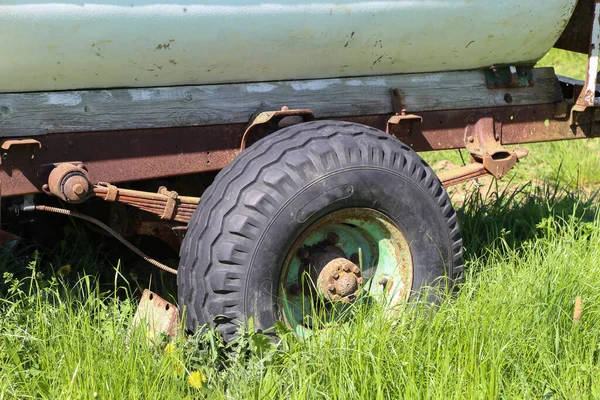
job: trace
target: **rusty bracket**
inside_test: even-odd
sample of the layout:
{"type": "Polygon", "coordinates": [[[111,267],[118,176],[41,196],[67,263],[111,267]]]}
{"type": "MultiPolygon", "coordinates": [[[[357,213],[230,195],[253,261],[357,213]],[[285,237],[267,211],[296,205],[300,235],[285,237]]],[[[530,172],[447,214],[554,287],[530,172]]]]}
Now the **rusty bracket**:
{"type": "Polygon", "coordinates": [[[132,329],[139,325],[145,325],[146,331],[146,336],[150,341],[150,343],[155,344],[157,340],[160,340],[160,335],[165,335],[175,339],[179,332],[179,312],[177,307],[171,303],[163,299],[156,294],[147,289],[145,289],[133,319],[132,325],[132,329]]]}
{"type": "Polygon", "coordinates": [[[0,165],[10,159],[10,155],[9,154],[15,150],[15,148],[23,149],[27,149],[31,152],[28,155],[29,159],[34,159],[35,154],[35,150],[42,147],[41,143],[37,140],[33,139],[12,139],[6,140],[0,145],[1,152],[0,165]]]}
{"type": "Polygon", "coordinates": [[[533,72],[531,67],[504,66],[493,66],[485,70],[485,73],[488,89],[512,88],[534,86],[533,72]]]}
{"type": "MultiPolygon", "coordinates": [[[[501,133],[502,123],[489,116],[471,118],[476,122],[468,125],[465,131],[465,146],[470,153],[475,162],[480,163],[487,172],[499,179],[503,177],[518,161],[519,157],[516,151],[510,151],[501,145],[501,133]]],[[[522,155],[526,150],[522,149],[521,154],[523,158],[528,154],[522,155]]]]}
{"type": "Polygon", "coordinates": [[[297,117],[302,121],[298,121],[295,123],[311,121],[315,119],[314,113],[309,109],[289,109],[286,105],[280,109],[282,110],[272,111],[266,111],[261,113],[254,117],[242,136],[240,148],[243,151],[248,145],[248,141],[250,137],[258,132],[262,131],[263,135],[258,135],[261,137],[269,133],[271,133],[281,128],[280,124],[285,117],[297,117]]]}
{"type": "Polygon", "coordinates": [[[394,136],[402,141],[420,132],[420,126],[423,120],[421,116],[406,113],[406,101],[402,91],[398,88],[391,88],[392,102],[392,107],[395,114],[391,117],[389,119],[386,124],[386,132],[394,136]]]}
{"type": "Polygon", "coordinates": [[[412,114],[406,115],[395,115],[391,117],[387,122],[386,127],[386,132],[392,135],[402,141],[406,139],[419,133],[420,131],[420,125],[423,120],[424,119],[420,116],[412,114]]]}
{"type": "MultiPolygon", "coordinates": [[[[475,162],[452,170],[440,173],[438,176],[444,187],[449,187],[464,182],[488,175],[489,175],[489,171],[485,168],[483,164],[475,162]]],[[[515,153],[518,160],[527,156],[529,152],[527,149],[516,147],[515,153]]]]}
{"type": "Polygon", "coordinates": [[[169,220],[173,219],[175,213],[175,209],[177,205],[178,193],[175,191],[169,191],[164,185],[158,188],[158,193],[163,195],[167,197],[165,206],[162,216],[161,214],[161,219],[169,220]]]}

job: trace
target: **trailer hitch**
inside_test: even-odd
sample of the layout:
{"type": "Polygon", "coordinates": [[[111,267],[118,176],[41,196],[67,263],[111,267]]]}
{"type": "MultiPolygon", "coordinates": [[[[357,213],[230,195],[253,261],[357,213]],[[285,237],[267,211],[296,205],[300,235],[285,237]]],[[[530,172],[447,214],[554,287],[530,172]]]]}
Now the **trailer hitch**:
{"type": "Polygon", "coordinates": [[[439,174],[439,178],[444,186],[447,187],[483,176],[490,174],[496,178],[500,179],[505,176],[508,171],[513,168],[520,159],[525,157],[529,154],[529,150],[519,147],[516,148],[512,151],[501,145],[501,122],[497,121],[492,116],[483,116],[478,118],[471,117],[472,123],[468,124],[465,132],[465,136],[464,140],[466,148],[472,157],[473,163],[450,171],[439,174]]]}

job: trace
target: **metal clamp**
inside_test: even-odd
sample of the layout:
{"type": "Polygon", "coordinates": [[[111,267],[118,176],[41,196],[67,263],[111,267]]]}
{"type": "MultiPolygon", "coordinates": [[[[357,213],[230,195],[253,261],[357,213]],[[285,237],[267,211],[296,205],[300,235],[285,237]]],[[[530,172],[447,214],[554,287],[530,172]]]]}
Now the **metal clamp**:
{"type": "Polygon", "coordinates": [[[33,159],[35,155],[35,150],[42,147],[41,143],[37,140],[33,139],[11,139],[3,141],[0,147],[1,150],[0,165],[9,158],[9,153],[13,151],[15,147],[23,148],[27,148],[31,151],[28,155],[29,159],[33,159]]]}
{"type": "Polygon", "coordinates": [[[401,141],[420,132],[420,125],[423,121],[423,117],[413,114],[406,114],[406,101],[402,91],[398,88],[391,88],[392,101],[392,105],[395,115],[391,117],[386,124],[386,132],[396,137],[401,141]]]}
{"type": "Polygon", "coordinates": [[[262,129],[264,131],[268,130],[275,131],[279,129],[279,124],[284,118],[294,116],[300,117],[304,123],[316,119],[311,109],[290,109],[286,106],[282,106],[281,110],[273,111],[268,111],[262,112],[252,119],[252,121],[246,129],[242,137],[240,148],[240,150],[244,150],[247,146],[248,139],[251,135],[253,133],[262,129]]]}
{"type": "Polygon", "coordinates": [[[173,219],[178,201],[177,202],[178,197],[178,193],[175,191],[169,191],[166,187],[162,186],[158,188],[158,193],[163,195],[167,197],[167,198],[163,213],[160,218],[163,219],[169,220],[173,219]]]}

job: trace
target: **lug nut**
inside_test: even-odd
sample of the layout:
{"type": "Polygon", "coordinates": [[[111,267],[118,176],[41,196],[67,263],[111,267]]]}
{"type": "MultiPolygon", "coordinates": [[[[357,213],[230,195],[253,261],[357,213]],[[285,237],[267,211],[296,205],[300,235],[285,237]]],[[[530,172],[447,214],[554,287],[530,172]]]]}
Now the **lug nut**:
{"type": "Polygon", "coordinates": [[[389,282],[389,278],[387,276],[383,276],[378,282],[378,284],[385,287],[388,283],[389,282]]]}
{"type": "Polygon", "coordinates": [[[308,258],[310,255],[309,251],[305,248],[303,247],[299,249],[298,248],[297,254],[298,258],[302,259],[300,260],[308,258]]]}
{"type": "Polygon", "coordinates": [[[334,284],[330,284],[327,286],[327,290],[330,292],[335,292],[336,290],[336,286],[334,284]]]}
{"type": "Polygon", "coordinates": [[[338,235],[334,232],[330,232],[327,236],[327,241],[332,244],[337,244],[339,241],[340,240],[339,235],[338,235]]]}
{"type": "Polygon", "coordinates": [[[358,277],[357,280],[358,284],[362,284],[364,282],[364,278],[362,277],[358,277]]]}
{"type": "Polygon", "coordinates": [[[73,188],[72,189],[74,193],[78,195],[82,195],[85,191],[85,189],[81,184],[77,183],[73,186],[73,188]]]}
{"type": "Polygon", "coordinates": [[[355,265],[354,267],[353,265],[351,269],[353,273],[358,274],[360,273],[360,269],[359,267],[355,265]]]}
{"type": "Polygon", "coordinates": [[[333,279],[337,280],[338,278],[339,280],[339,273],[336,271],[335,270],[332,274],[333,279]]]}
{"type": "Polygon", "coordinates": [[[344,272],[350,272],[350,267],[348,265],[344,265],[342,268],[344,272]]]}

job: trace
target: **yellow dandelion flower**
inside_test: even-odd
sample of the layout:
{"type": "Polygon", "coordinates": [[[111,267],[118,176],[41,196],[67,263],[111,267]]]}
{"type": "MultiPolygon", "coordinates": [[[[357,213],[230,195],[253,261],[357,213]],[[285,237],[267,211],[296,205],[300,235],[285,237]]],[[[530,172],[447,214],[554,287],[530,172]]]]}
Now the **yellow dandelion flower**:
{"type": "Polygon", "coordinates": [[[193,388],[197,389],[201,389],[202,387],[204,382],[206,382],[206,377],[202,372],[198,371],[192,371],[188,376],[188,384],[193,388]]]}
{"type": "Polygon", "coordinates": [[[175,346],[173,342],[169,342],[165,347],[163,350],[163,353],[168,356],[173,354],[175,351],[175,346]]]}
{"type": "Polygon", "coordinates": [[[71,271],[71,265],[69,264],[64,264],[66,265],[61,266],[57,272],[57,273],[59,276],[63,276],[68,275],[71,271]]]}
{"type": "Polygon", "coordinates": [[[179,376],[183,372],[184,368],[183,364],[179,361],[175,360],[174,362],[173,360],[173,375],[179,376]]]}

